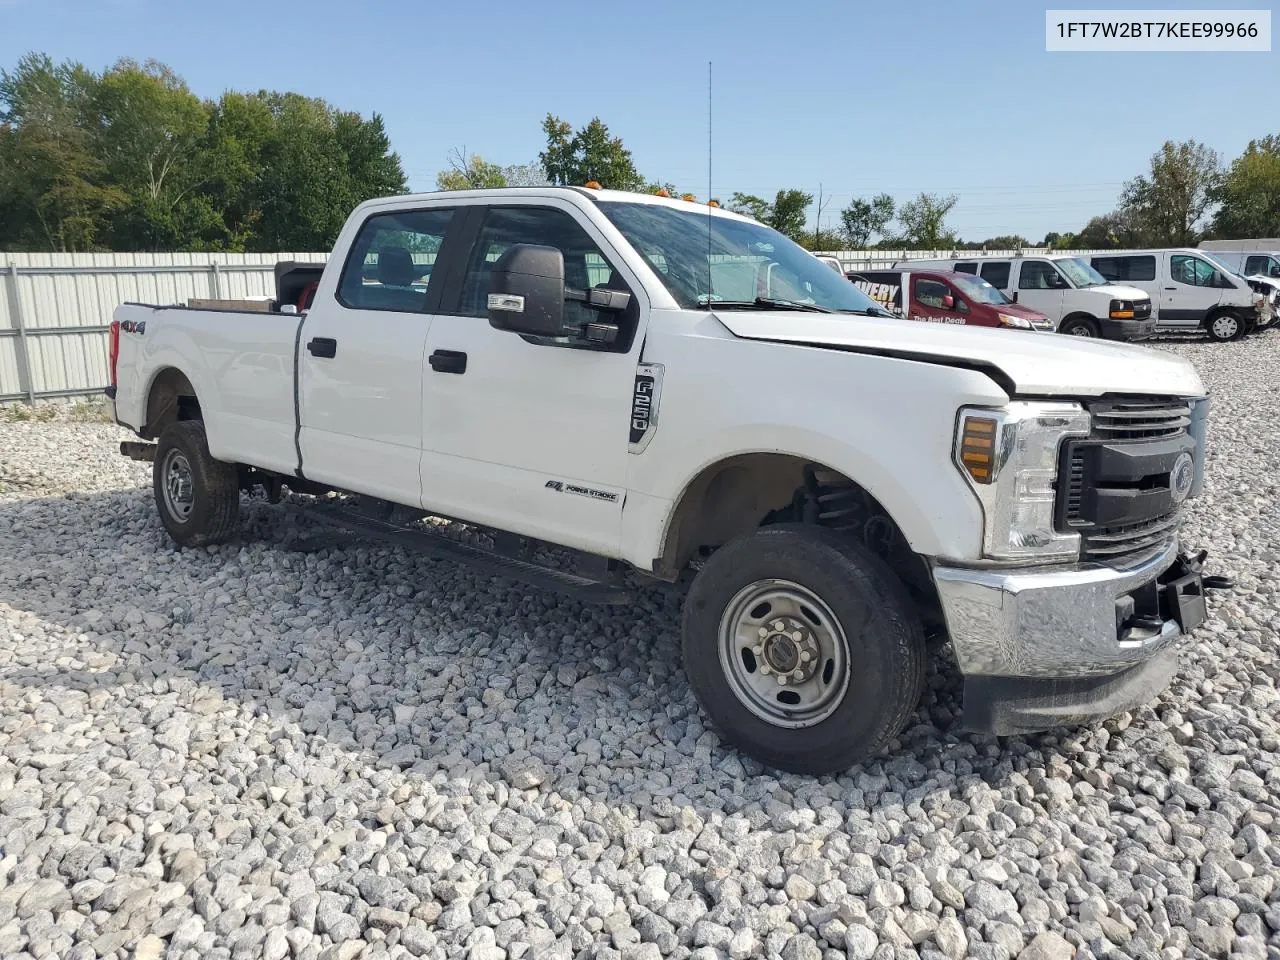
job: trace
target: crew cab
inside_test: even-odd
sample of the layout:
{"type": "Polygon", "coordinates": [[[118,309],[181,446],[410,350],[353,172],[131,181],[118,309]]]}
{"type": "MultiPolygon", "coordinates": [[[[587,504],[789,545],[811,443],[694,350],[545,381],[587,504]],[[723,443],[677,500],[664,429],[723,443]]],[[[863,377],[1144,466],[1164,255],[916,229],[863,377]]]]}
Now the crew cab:
{"type": "Polygon", "coordinates": [[[925,325],[885,316],[861,290],[778,232],[740,215],[686,201],[586,188],[544,187],[402,195],[361,203],[349,217],[303,311],[292,301],[268,312],[122,304],[111,321],[111,387],[116,420],[138,434],[121,452],[152,462],[158,520],[180,546],[215,544],[237,536],[242,492],[259,487],[277,501],[285,488],[320,522],[586,599],[623,603],[646,583],[688,581],[681,626],[684,667],[693,693],[726,739],[772,767],[811,773],[835,772],[891,746],[920,704],[931,641],[947,640],[964,679],[964,719],[971,728],[1007,734],[1099,719],[1151,699],[1170,681],[1187,635],[1206,617],[1204,554],[1184,552],[1177,533],[1185,504],[1201,487],[1208,396],[1194,368],[1180,357],[1124,345],[925,325]],[[476,528],[479,542],[439,535],[440,517],[476,528]]]}
{"type": "Polygon", "coordinates": [[[1045,315],[1016,304],[986,281],[970,274],[940,271],[892,269],[851,272],[846,276],[865,293],[892,314],[910,320],[966,326],[1000,327],[1016,330],[1054,332],[1055,326],[1045,315]]]}
{"type": "Polygon", "coordinates": [[[1144,291],[1132,286],[1112,284],[1079,258],[1065,255],[1046,255],[1029,257],[973,258],[899,261],[894,267],[905,269],[941,269],[977,275],[1017,302],[1043,313],[1055,323],[1058,332],[1078,337],[1123,340],[1143,340],[1155,332],[1151,297],[1144,291]]]}

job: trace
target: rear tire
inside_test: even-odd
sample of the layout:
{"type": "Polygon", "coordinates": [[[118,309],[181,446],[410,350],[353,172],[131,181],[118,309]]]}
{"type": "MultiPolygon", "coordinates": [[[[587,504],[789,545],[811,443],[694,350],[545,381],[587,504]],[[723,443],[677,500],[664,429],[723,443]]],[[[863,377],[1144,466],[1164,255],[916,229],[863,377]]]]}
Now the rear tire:
{"type": "Polygon", "coordinates": [[[161,522],[172,539],[181,546],[199,546],[220,543],[230,539],[238,533],[240,498],[238,471],[234,465],[214,459],[209,452],[203,422],[196,420],[174,422],[159,438],[153,466],[153,492],[161,522]]]}
{"type": "Polygon", "coordinates": [[[899,734],[918,705],[924,685],[926,646],[921,625],[904,586],[884,563],[864,546],[820,527],[788,524],[766,527],[726,544],[708,559],[690,586],[683,617],[683,658],[689,682],[702,707],[727,741],[770,767],[811,775],[834,773],[879,753],[899,734]]]}
{"type": "Polygon", "coordinates": [[[1061,334],[1086,338],[1099,338],[1101,334],[1097,321],[1090,317],[1074,316],[1064,320],[1059,330],[1061,334]]]}
{"type": "Polygon", "coordinates": [[[1205,321],[1205,329],[1211,340],[1221,343],[1236,341],[1242,338],[1247,331],[1247,326],[1236,314],[1228,310],[1224,310],[1209,316],[1205,321]]]}

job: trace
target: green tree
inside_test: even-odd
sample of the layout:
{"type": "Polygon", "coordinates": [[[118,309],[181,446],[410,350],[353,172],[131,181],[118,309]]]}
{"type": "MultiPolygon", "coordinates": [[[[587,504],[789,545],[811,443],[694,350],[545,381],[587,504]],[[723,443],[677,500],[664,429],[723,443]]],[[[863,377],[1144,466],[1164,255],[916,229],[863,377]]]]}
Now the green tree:
{"type": "Polygon", "coordinates": [[[1188,246],[1196,242],[1204,226],[1204,222],[1222,178],[1221,162],[1216,152],[1198,141],[1188,140],[1180,143],[1166,141],[1158,152],[1152,156],[1149,175],[1140,175],[1127,182],[1122,190],[1120,208],[1142,221],[1149,235],[1148,242],[1158,245],[1188,246]]]}
{"type": "Polygon", "coordinates": [[[581,186],[592,180],[607,189],[634,191],[642,190],[646,182],[636,169],[631,153],[619,138],[611,136],[607,127],[597,116],[574,133],[568,123],[549,113],[541,125],[547,139],[545,150],[538,156],[549,182],[556,185],[581,186]]]}
{"type": "Polygon", "coordinates": [[[88,124],[98,79],[81,65],[69,61],[56,66],[48,56],[31,53],[21,58],[13,71],[0,71],[0,248],[69,251],[91,250],[99,246],[111,214],[126,203],[125,193],[107,182],[105,168],[98,158],[88,124]]]}
{"type": "Polygon", "coordinates": [[[97,150],[111,180],[129,195],[129,204],[111,219],[111,243],[118,249],[194,249],[225,236],[225,227],[207,197],[196,195],[205,180],[200,145],[207,132],[210,111],[170,69],[152,60],[143,65],[122,59],[102,76],[94,100],[97,150]]]}
{"type": "Polygon", "coordinates": [[[463,190],[507,187],[508,183],[503,168],[487,161],[477,154],[468,154],[464,148],[451,152],[449,159],[450,167],[437,175],[436,181],[438,190],[463,190]]]}
{"type": "Polygon", "coordinates": [[[895,203],[892,197],[887,194],[881,193],[868,200],[863,198],[856,198],[840,213],[841,229],[845,240],[851,249],[864,249],[870,244],[872,236],[883,236],[887,225],[893,220],[895,212],[895,203]]]}
{"type": "Polygon", "coordinates": [[[1233,239],[1261,238],[1280,236],[1280,135],[1269,135],[1257,140],[1250,141],[1243,154],[1234,160],[1214,195],[1220,206],[1213,220],[1213,232],[1218,238],[1233,239]]]}
{"type": "Polygon", "coordinates": [[[262,94],[275,121],[261,154],[262,167],[254,182],[255,203],[261,214],[250,247],[257,250],[284,251],[323,250],[330,247],[354,205],[373,197],[403,192],[407,189],[399,157],[392,152],[380,117],[376,114],[368,121],[336,111],[324,101],[290,93],[262,94]],[[381,157],[381,162],[369,165],[369,156],[381,157]]]}
{"type": "Polygon", "coordinates": [[[898,213],[898,221],[901,227],[894,239],[895,243],[906,248],[936,250],[952,248],[957,239],[955,233],[946,226],[945,219],[959,200],[954,194],[946,197],[922,192],[914,199],[903,204],[898,213]]]}
{"type": "MultiPolygon", "coordinates": [[[[812,195],[796,189],[779,189],[772,203],[754,195],[735,192],[730,200],[729,209],[757,220],[799,242],[805,234],[805,220],[807,208],[813,201],[812,195]]],[[[809,242],[813,239],[811,234],[809,242]]]]}

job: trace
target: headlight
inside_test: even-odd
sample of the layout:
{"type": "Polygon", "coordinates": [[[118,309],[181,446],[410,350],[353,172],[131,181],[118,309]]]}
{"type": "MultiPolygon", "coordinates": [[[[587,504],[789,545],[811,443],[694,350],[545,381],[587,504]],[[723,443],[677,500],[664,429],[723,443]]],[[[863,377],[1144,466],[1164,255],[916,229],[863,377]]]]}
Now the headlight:
{"type": "Polygon", "coordinates": [[[1000,326],[1021,329],[1031,329],[1031,324],[1026,318],[1018,317],[998,312],[997,316],[1000,326]]]}
{"type": "Polygon", "coordinates": [[[1113,319],[1132,319],[1134,316],[1134,302],[1125,300],[1113,299],[1110,302],[1109,316],[1113,319]]]}
{"type": "Polygon", "coordinates": [[[1057,532],[1054,524],[1060,446],[1068,438],[1089,436],[1091,416],[1075,403],[1016,401],[997,411],[966,407],[960,411],[954,453],[955,461],[982,504],[984,515],[983,555],[995,560],[1069,560],[1079,556],[1079,535],[1057,532]]]}

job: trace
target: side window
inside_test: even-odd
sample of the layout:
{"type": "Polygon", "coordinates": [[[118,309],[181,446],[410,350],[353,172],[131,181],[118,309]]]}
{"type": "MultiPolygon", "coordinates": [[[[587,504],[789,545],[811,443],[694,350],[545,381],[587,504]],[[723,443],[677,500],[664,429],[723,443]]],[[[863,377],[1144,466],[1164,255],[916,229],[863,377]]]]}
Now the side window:
{"type": "MultiPolygon", "coordinates": [[[[520,206],[490,208],[470,255],[458,312],[464,316],[487,317],[487,299],[493,265],[507,248],[519,242],[560,248],[564,259],[566,287],[582,290],[598,286],[627,289],[582,226],[567,212],[549,207],[520,206]]],[[[565,320],[572,321],[596,320],[596,312],[577,301],[565,301],[565,320]]]]}
{"type": "Polygon", "coordinates": [[[1020,290],[1059,289],[1067,286],[1050,262],[1034,260],[1022,262],[1018,285],[1020,290]]]}
{"type": "Polygon", "coordinates": [[[1092,258],[1092,266],[1106,279],[1114,281],[1151,281],[1155,279],[1155,257],[1147,254],[1142,256],[1112,256],[1092,258]]]}
{"type": "Polygon", "coordinates": [[[1216,273],[1215,269],[1205,261],[1193,256],[1174,254],[1171,258],[1170,265],[1172,278],[1175,282],[1186,285],[1205,287],[1213,286],[1216,273]]]}
{"type": "Polygon", "coordinates": [[[980,271],[980,276],[997,289],[1008,289],[1011,266],[1009,262],[992,261],[983,264],[980,271]]]}
{"type": "Polygon", "coordinates": [[[977,270],[977,264],[974,262],[964,262],[954,264],[954,271],[959,273],[976,274],[977,270]]]}
{"type": "Polygon", "coordinates": [[[339,281],[338,298],[345,306],[354,309],[407,312],[420,312],[425,308],[426,296],[437,254],[454,213],[453,209],[434,209],[373,215],[365,221],[357,235],[339,281]]]}
{"type": "Polygon", "coordinates": [[[915,280],[915,300],[923,306],[939,309],[945,309],[943,297],[951,294],[946,284],[933,280],[921,278],[915,280]]]}

